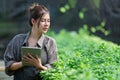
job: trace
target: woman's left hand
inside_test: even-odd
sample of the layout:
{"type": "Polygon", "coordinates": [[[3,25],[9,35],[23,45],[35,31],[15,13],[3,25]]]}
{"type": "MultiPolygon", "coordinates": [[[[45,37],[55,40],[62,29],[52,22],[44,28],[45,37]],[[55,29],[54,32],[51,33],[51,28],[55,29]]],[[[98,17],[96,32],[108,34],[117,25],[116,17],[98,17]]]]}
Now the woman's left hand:
{"type": "Polygon", "coordinates": [[[23,60],[28,63],[32,65],[41,70],[46,70],[48,68],[44,66],[43,67],[41,60],[37,55],[34,57],[29,53],[27,55],[23,57],[23,60]]]}

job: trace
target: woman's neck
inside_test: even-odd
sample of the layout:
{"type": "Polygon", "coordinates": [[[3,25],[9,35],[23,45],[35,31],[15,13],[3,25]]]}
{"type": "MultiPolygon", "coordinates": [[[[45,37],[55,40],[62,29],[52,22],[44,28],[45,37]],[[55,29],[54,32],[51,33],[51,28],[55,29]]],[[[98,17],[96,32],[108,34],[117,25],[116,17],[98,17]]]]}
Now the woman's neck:
{"type": "Polygon", "coordinates": [[[41,36],[43,34],[36,31],[32,30],[30,34],[30,37],[36,40],[38,40],[41,36]]]}
{"type": "Polygon", "coordinates": [[[38,34],[38,33],[34,31],[34,32],[31,31],[28,41],[29,46],[31,47],[35,47],[37,42],[41,36],[43,34],[38,34]]]}

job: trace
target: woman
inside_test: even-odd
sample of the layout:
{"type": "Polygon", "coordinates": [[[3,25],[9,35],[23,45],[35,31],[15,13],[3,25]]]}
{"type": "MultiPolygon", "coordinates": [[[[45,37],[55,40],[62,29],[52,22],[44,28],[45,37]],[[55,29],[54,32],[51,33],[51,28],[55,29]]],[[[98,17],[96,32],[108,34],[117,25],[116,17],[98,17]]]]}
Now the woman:
{"type": "Polygon", "coordinates": [[[11,75],[9,76],[14,75],[14,80],[42,80],[39,75],[39,72],[42,70],[46,70],[50,68],[52,68],[52,64],[57,61],[57,48],[56,43],[54,39],[45,35],[44,34],[48,31],[50,24],[50,15],[48,10],[45,6],[36,4],[34,4],[29,8],[30,14],[30,16],[29,23],[31,27],[31,31],[29,33],[25,34],[19,34],[14,37],[10,42],[7,47],[4,56],[5,66],[5,70],[6,74],[11,75]],[[28,52],[28,55],[21,58],[21,48],[22,46],[33,47],[43,48],[42,49],[41,57],[40,58],[37,56],[35,57],[31,56],[28,52]],[[32,65],[33,66],[25,66],[22,64],[22,60],[23,60],[32,65]]]}

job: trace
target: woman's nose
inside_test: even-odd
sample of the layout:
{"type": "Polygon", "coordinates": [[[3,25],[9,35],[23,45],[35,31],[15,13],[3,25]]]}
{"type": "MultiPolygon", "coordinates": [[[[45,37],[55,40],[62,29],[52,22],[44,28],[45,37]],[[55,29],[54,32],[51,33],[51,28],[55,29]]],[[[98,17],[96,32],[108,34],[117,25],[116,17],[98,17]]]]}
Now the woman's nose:
{"type": "Polygon", "coordinates": [[[47,25],[51,22],[45,21],[45,25],[47,25]]]}

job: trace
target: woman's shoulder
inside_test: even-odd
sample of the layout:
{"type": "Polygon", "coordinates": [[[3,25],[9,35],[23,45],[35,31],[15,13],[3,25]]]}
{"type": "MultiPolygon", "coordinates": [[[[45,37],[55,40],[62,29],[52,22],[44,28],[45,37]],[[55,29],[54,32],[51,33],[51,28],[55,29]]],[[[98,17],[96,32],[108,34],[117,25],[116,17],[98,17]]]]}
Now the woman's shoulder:
{"type": "Polygon", "coordinates": [[[56,44],[56,40],[52,37],[45,35],[45,40],[44,41],[47,46],[57,45],[56,44]]]}
{"type": "Polygon", "coordinates": [[[25,38],[26,36],[26,34],[18,34],[16,35],[12,38],[16,40],[17,38],[18,40],[21,39],[25,38]]]}
{"type": "Polygon", "coordinates": [[[45,36],[45,40],[48,41],[49,41],[52,42],[50,41],[55,42],[55,39],[54,38],[47,35],[43,35],[45,36]]]}
{"type": "Polygon", "coordinates": [[[20,42],[24,40],[26,36],[26,34],[18,34],[16,35],[11,39],[9,43],[12,44],[14,43],[15,44],[20,41],[20,42]]]}
{"type": "Polygon", "coordinates": [[[47,49],[49,50],[51,47],[56,49],[57,43],[56,45],[56,40],[52,37],[45,35],[44,43],[47,49]]]}

